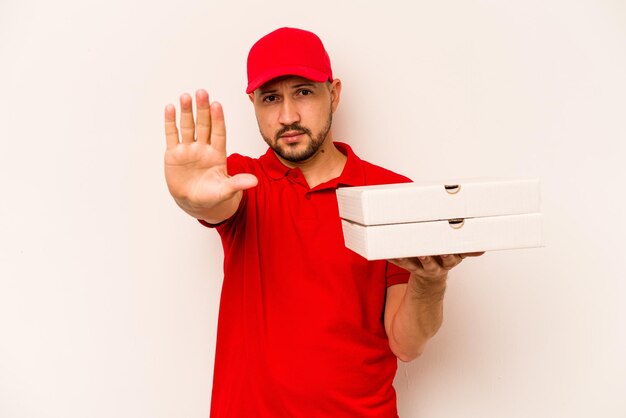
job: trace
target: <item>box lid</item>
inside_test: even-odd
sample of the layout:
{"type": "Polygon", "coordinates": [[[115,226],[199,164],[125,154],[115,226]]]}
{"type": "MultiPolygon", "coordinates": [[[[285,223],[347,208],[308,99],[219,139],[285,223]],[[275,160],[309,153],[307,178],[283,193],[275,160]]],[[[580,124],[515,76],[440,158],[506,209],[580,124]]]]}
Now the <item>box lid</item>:
{"type": "Polygon", "coordinates": [[[443,182],[421,182],[370,186],[346,187],[336,190],[340,217],[364,225],[374,225],[441,220],[456,218],[464,218],[534,213],[540,211],[539,179],[509,179],[483,178],[479,179],[454,180],[443,182]]]}

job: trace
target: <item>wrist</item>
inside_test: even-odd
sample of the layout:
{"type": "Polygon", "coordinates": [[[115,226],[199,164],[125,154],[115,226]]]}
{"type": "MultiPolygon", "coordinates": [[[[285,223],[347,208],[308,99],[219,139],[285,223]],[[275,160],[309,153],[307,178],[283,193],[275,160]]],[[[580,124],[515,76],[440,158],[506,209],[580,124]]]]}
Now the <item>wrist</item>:
{"type": "Polygon", "coordinates": [[[426,299],[431,300],[442,299],[445,292],[448,274],[447,273],[442,276],[436,277],[423,277],[416,274],[412,273],[409,280],[409,289],[412,295],[417,298],[422,300],[426,299]]]}

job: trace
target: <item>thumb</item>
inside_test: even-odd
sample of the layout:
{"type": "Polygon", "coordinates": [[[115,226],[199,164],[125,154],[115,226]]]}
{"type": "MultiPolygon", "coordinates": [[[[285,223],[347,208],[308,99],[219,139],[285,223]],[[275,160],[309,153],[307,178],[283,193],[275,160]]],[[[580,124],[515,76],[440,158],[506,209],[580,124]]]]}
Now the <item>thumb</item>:
{"type": "Polygon", "coordinates": [[[244,190],[254,187],[258,184],[258,180],[256,176],[246,173],[240,173],[228,178],[227,183],[227,187],[231,189],[233,193],[244,190]]]}

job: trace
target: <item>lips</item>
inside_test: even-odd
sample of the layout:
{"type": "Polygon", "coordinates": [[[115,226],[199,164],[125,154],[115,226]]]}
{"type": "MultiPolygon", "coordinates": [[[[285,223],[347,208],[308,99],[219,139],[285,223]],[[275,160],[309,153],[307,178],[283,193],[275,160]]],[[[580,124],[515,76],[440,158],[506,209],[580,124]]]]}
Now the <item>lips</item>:
{"type": "Polygon", "coordinates": [[[285,143],[289,144],[297,142],[302,138],[305,133],[306,132],[300,131],[288,131],[281,135],[280,137],[285,143]]]}

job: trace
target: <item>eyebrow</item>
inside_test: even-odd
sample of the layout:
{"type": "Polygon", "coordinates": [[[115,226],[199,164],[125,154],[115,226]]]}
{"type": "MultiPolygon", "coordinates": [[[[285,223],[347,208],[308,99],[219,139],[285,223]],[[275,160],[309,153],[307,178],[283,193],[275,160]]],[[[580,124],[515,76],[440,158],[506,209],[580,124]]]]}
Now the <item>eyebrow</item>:
{"type": "Polygon", "coordinates": [[[317,86],[315,84],[310,82],[305,82],[307,83],[300,83],[293,86],[293,88],[298,88],[305,87],[313,87],[317,86]]]}
{"type": "MultiPolygon", "coordinates": [[[[304,83],[299,83],[292,86],[291,85],[291,89],[295,89],[305,87],[309,87],[314,88],[317,86],[313,83],[309,82],[302,82],[304,83]]],[[[264,94],[274,93],[278,91],[277,90],[276,88],[269,89],[265,89],[259,88],[259,93],[263,95],[264,94]]]]}

